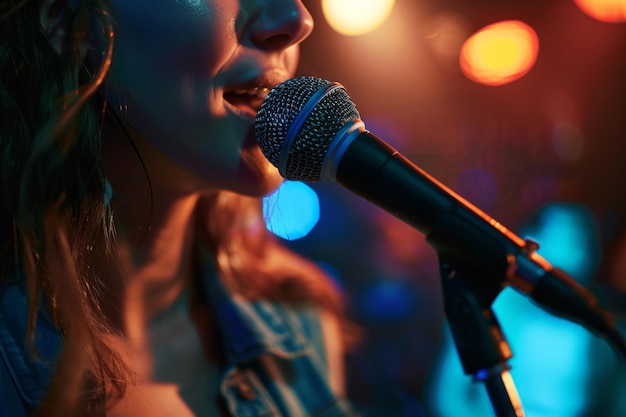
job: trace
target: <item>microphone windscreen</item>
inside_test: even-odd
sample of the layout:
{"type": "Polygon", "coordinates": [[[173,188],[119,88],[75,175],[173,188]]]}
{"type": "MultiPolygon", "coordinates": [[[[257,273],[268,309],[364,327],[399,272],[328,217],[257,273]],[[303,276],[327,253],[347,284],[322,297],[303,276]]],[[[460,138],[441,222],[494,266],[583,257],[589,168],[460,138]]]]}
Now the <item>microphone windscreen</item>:
{"type": "Polygon", "coordinates": [[[310,182],[315,182],[320,180],[324,158],[334,137],[346,123],[359,119],[360,115],[344,88],[340,84],[314,77],[304,76],[290,79],[273,88],[264,100],[256,116],[255,127],[256,138],[265,157],[278,168],[282,176],[288,179],[310,182]]]}

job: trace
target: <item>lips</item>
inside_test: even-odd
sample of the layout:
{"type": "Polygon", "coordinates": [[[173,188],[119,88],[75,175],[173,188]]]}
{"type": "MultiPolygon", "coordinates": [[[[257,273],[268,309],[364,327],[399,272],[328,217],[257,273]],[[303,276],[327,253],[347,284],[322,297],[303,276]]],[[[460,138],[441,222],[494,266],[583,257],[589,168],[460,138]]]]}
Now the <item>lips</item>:
{"type": "Polygon", "coordinates": [[[240,111],[255,117],[263,101],[271,89],[283,81],[284,77],[273,76],[272,73],[268,73],[243,83],[228,87],[224,91],[224,100],[240,111]]]}

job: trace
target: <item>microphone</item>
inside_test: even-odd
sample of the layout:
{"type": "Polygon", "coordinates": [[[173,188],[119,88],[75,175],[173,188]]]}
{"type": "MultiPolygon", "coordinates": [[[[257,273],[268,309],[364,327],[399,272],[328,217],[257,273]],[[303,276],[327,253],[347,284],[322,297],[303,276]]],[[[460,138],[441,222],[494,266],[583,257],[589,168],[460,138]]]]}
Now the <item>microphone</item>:
{"type": "Polygon", "coordinates": [[[594,333],[606,338],[626,356],[626,344],[605,311],[600,308],[594,296],[563,271],[554,267],[536,252],[538,244],[521,238],[410,161],[389,145],[367,130],[354,104],[342,84],[308,76],[287,80],[271,90],[258,111],[255,122],[256,137],[263,154],[276,167],[284,178],[312,183],[322,181],[338,183],[359,196],[374,204],[425,234],[428,242],[440,254],[452,254],[471,265],[489,280],[498,279],[498,292],[508,285],[525,294],[549,312],[581,324],[594,333]]]}

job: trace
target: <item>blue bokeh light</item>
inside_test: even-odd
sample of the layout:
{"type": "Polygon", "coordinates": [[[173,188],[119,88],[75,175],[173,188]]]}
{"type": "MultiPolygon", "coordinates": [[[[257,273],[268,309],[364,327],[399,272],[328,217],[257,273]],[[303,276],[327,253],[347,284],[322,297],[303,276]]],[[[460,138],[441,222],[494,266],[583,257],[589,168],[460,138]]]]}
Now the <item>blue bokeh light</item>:
{"type": "Polygon", "coordinates": [[[579,282],[586,283],[598,266],[600,256],[599,249],[600,245],[597,226],[595,220],[590,212],[584,205],[568,203],[547,205],[520,231],[523,237],[539,242],[539,248],[537,252],[547,259],[552,264],[564,270],[579,282]]]}
{"type": "Polygon", "coordinates": [[[320,216],[320,205],[318,196],[312,188],[303,183],[294,181],[285,181],[277,190],[263,198],[263,213],[265,220],[266,226],[271,232],[280,237],[287,240],[293,240],[301,238],[307,235],[315,226],[319,220],[320,216]]]}

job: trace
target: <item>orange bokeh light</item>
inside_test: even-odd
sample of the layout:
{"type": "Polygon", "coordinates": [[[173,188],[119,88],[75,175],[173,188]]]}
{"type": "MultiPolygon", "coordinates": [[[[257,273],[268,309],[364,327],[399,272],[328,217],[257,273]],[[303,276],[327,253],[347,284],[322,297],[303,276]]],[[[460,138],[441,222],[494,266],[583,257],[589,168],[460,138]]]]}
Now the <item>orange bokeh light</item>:
{"type": "Polygon", "coordinates": [[[583,12],[596,19],[603,22],[613,23],[626,22],[626,0],[574,0],[577,5],[583,12]]]}
{"type": "Polygon", "coordinates": [[[494,23],[487,26],[476,32],[465,41],[461,48],[460,57],[460,63],[461,69],[466,76],[474,81],[488,85],[496,86],[508,83],[520,78],[528,72],[534,64],[538,54],[539,42],[535,31],[529,26],[519,21],[511,20],[494,23]]]}

